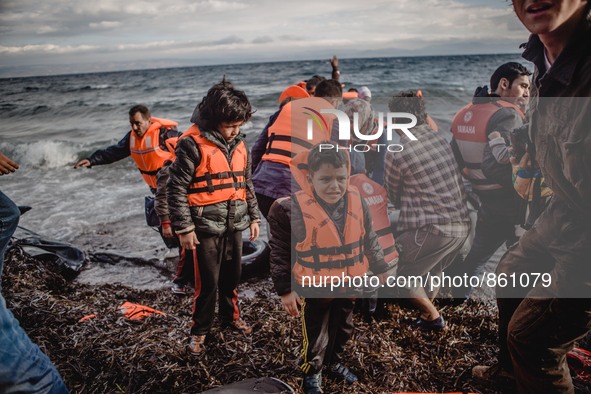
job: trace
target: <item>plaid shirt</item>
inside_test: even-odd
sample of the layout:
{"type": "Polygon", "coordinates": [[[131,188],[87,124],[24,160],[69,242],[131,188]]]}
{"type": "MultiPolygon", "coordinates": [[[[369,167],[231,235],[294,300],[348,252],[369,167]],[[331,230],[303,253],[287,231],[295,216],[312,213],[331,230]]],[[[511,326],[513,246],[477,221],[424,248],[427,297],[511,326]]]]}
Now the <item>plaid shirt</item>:
{"type": "Polygon", "coordinates": [[[404,148],[402,152],[387,152],[385,160],[385,186],[388,191],[389,199],[401,211],[396,227],[397,231],[406,231],[420,228],[427,225],[435,225],[444,235],[458,237],[467,235],[469,228],[469,220],[466,195],[460,173],[449,144],[441,134],[434,132],[424,124],[410,130],[419,139],[413,142],[403,134],[400,141],[404,148]]]}

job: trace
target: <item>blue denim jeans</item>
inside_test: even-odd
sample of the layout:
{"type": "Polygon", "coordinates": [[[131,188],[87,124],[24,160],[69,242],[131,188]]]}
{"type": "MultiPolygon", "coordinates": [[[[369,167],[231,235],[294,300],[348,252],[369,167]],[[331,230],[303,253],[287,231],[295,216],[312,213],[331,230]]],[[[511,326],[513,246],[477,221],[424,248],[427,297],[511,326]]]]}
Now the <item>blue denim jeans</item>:
{"type": "MultiPolygon", "coordinates": [[[[4,297],[0,294],[0,393],[41,393],[60,394],[68,392],[60,375],[46,355],[32,342],[13,315],[7,308],[4,297]]],[[[19,211],[16,205],[5,195],[0,190],[0,276],[2,272],[4,261],[4,256],[8,243],[18,224],[19,216],[19,211]]]]}

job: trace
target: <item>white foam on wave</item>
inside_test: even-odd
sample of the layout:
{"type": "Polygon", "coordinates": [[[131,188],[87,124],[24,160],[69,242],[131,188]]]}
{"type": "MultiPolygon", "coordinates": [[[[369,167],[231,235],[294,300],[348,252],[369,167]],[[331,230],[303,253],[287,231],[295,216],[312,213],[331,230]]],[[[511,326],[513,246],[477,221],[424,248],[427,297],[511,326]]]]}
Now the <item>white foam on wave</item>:
{"type": "Polygon", "coordinates": [[[26,165],[34,167],[41,167],[49,169],[62,167],[72,164],[77,158],[79,147],[74,146],[70,143],[58,141],[38,141],[32,143],[20,144],[12,147],[13,159],[18,162],[21,166],[26,165]]]}

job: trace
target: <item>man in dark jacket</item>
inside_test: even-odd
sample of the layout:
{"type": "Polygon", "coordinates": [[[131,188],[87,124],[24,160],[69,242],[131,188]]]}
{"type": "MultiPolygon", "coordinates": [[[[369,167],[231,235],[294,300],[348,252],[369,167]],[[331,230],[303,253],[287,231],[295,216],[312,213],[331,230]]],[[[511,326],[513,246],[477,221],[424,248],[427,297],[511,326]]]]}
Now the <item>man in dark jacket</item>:
{"type": "MultiPolygon", "coordinates": [[[[158,144],[154,146],[159,148],[163,151],[168,152],[168,148],[165,141],[171,138],[178,138],[181,134],[177,129],[177,123],[163,119],[153,118],[150,113],[149,109],[143,105],[136,105],[130,109],[129,114],[131,129],[117,144],[95,151],[90,157],[80,160],[75,164],[74,168],[89,167],[100,165],[110,164],[131,156],[132,152],[130,144],[133,138],[141,139],[153,127],[157,128],[156,133],[158,136],[158,144]]],[[[143,175],[150,175],[154,177],[154,181],[153,185],[147,178],[146,182],[152,191],[155,192],[155,178],[157,171],[152,171],[151,175],[142,171],[141,164],[136,162],[143,175]]]]}
{"type": "Polygon", "coordinates": [[[473,375],[480,377],[493,377],[512,372],[520,392],[537,393],[574,393],[565,356],[576,340],[587,332],[591,323],[591,276],[589,264],[591,253],[591,45],[590,3],[586,0],[558,0],[539,2],[528,0],[513,0],[514,9],[519,19],[532,34],[522,56],[535,64],[534,84],[529,134],[534,148],[532,153],[554,195],[553,199],[537,221],[506,254],[501,261],[497,270],[498,278],[502,275],[509,279],[507,286],[497,286],[497,301],[499,309],[499,364],[493,367],[478,366],[473,369],[473,375]],[[532,273],[544,273],[543,280],[534,285],[532,273]],[[527,278],[531,281],[511,283],[512,278],[527,278]]]}
{"type": "MultiPolygon", "coordinates": [[[[153,118],[147,106],[142,105],[136,105],[129,110],[129,118],[131,129],[117,144],[95,151],[90,157],[79,160],[73,168],[88,167],[110,164],[131,156],[152,193],[157,191],[156,176],[165,161],[172,159],[174,152],[170,151],[167,140],[176,140],[181,134],[177,129],[177,123],[166,119],[153,118]],[[155,139],[158,143],[149,147],[155,139]]],[[[175,248],[179,246],[176,237],[169,237],[163,234],[161,223],[158,228],[164,242],[168,248],[175,248]]],[[[153,199],[146,198],[146,204],[153,204],[153,199]]],[[[148,211],[148,205],[145,210],[148,211]]]]}

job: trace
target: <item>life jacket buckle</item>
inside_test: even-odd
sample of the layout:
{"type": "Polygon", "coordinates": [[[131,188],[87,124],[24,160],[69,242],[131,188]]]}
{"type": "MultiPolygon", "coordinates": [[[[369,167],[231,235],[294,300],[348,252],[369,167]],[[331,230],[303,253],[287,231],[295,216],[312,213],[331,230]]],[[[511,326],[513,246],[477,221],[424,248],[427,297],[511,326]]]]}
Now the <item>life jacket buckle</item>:
{"type": "Polygon", "coordinates": [[[211,194],[212,193],[215,191],[212,181],[212,176],[211,172],[206,172],[204,175],[205,179],[207,183],[207,192],[211,194]]]}

